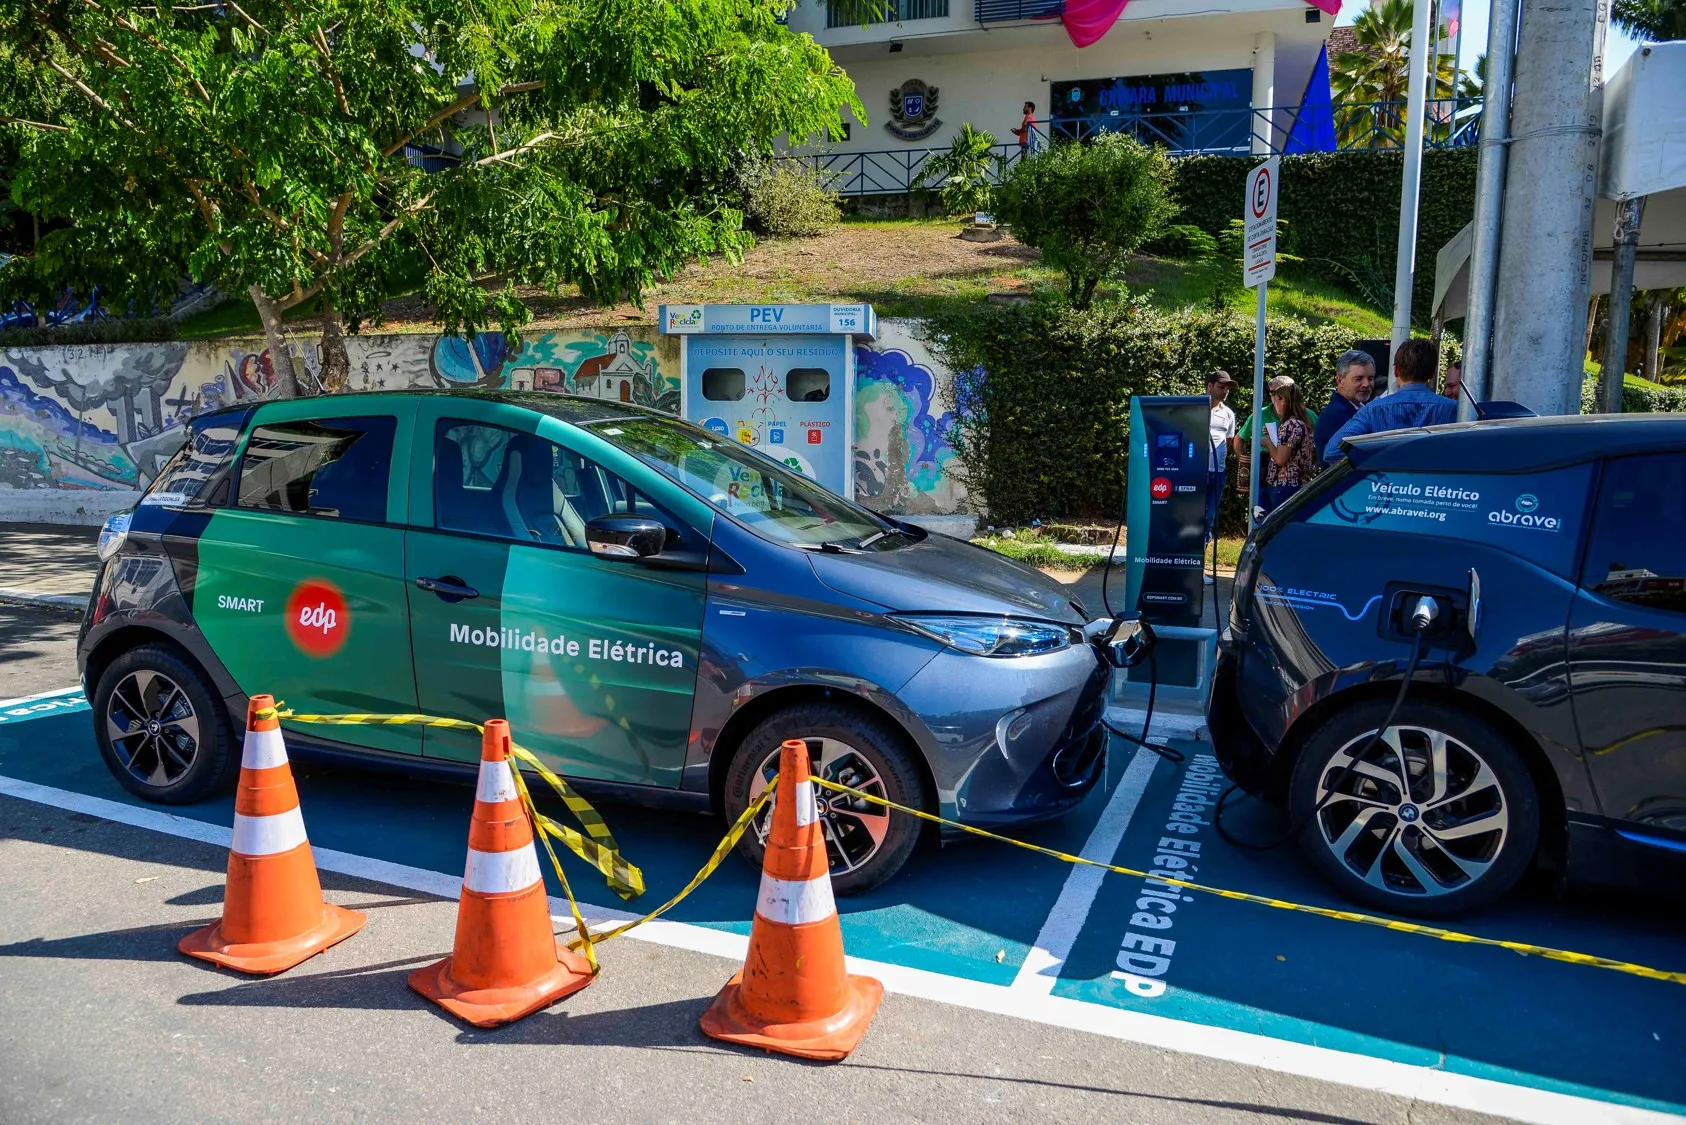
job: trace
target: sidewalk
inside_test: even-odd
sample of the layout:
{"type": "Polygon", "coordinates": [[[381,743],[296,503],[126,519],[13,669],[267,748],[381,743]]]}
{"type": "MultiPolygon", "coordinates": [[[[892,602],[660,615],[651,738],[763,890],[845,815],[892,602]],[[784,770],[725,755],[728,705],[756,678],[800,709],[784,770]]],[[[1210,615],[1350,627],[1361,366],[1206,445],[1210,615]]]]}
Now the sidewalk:
{"type": "Polygon", "coordinates": [[[81,611],[88,601],[99,565],[96,550],[98,529],[48,524],[0,523],[0,603],[22,604],[81,611]]]}

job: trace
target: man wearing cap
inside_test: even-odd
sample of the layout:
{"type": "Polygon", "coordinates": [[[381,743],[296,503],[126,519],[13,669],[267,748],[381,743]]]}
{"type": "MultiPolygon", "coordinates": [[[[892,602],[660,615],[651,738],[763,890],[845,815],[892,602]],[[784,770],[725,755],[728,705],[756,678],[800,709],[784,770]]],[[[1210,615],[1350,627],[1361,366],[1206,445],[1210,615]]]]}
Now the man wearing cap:
{"type": "MultiPolygon", "coordinates": [[[[1229,445],[1236,435],[1236,418],[1232,409],[1226,405],[1226,400],[1235,381],[1226,371],[1216,370],[1207,377],[1206,387],[1210,402],[1210,435],[1206,521],[1207,540],[1215,542],[1217,517],[1225,483],[1229,445]]],[[[1205,579],[1209,585],[1212,580],[1209,575],[1205,579]]]]}

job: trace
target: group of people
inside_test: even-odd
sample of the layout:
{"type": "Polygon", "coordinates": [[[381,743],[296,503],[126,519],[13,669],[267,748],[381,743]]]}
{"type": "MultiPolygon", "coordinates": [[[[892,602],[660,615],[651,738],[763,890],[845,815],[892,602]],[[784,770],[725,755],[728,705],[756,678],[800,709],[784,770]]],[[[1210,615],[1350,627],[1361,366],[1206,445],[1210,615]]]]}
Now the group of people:
{"type": "MultiPolygon", "coordinates": [[[[1336,361],[1336,387],[1328,402],[1319,413],[1310,409],[1293,377],[1280,373],[1268,381],[1269,401],[1261,406],[1263,471],[1259,492],[1260,512],[1267,515],[1310,481],[1324,467],[1343,456],[1341,445],[1346,439],[1365,434],[1453,422],[1457,417],[1462,374],[1456,363],[1448,369],[1443,390],[1434,389],[1439,360],[1433,342],[1413,338],[1401,344],[1394,356],[1395,389],[1378,396],[1376,362],[1370,353],[1355,348],[1342,353],[1336,361]]],[[[1218,508],[1227,479],[1228,453],[1237,452],[1244,466],[1251,456],[1252,417],[1240,426],[1226,401],[1236,382],[1226,371],[1216,370],[1207,377],[1206,388],[1211,403],[1209,476],[1206,520],[1208,539],[1215,539],[1218,508]]]]}

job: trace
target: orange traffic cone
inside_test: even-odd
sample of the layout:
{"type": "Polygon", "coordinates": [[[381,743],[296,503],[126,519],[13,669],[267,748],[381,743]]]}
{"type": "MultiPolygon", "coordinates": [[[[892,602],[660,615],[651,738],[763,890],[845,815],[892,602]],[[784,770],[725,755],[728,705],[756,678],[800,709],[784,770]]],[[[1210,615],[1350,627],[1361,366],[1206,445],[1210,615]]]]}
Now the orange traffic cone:
{"type": "Polygon", "coordinates": [[[531,825],[519,798],[508,757],[509,727],[505,720],[490,720],[485,727],[477,792],[469,835],[469,850],[452,954],[436,964],[414,971],[409,978],[410,986],[463,1020],[482,1028],[513,1022],[589,985],[594,977],[590,963],[555,940],[531,825]]]}
{"type": "Polygon", "coordinates": [[[781,744],[780,770],[757,905],[744,969],[730,980],[701,1019],[702,1031],[714,1038],[817,1060],[838,1061],[857,1048],[883,997],[883,986],[878,980],[846,974],[840,925],[833,899],[826,854],[805,742],[789,739],[781,744]]]}
{"type": "Polygon", "coordinates": [[[253,975],[272,975],[286,970],[361,930],[368,917],[324,901],[272,697],[260,695],[250,698],[222,919],[184,937],[177,945],[182,953],[253,975]]]}
{"type": "Polygon", "coordinates": [[[553,737],[568,739],[584,739],[595,735],[607,725],[607,719],[583,714],[572,700],[558,678],[549,656],[535,652],[532,657],[525,690],[526,699],[533,725],[553,737]]]}

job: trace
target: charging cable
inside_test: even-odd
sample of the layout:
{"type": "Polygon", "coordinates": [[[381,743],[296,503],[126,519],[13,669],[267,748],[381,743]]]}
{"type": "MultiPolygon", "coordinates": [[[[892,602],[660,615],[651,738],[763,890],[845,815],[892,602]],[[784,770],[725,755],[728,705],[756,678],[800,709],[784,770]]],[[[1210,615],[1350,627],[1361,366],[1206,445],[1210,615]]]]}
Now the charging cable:
{"type": "Polygon", "coordinates": [[[1212,823],[1219,836],[1232,845],[1247,851],[1269,851],[1296,837],[1340,792],[1341,787],[1360,764],[1378,747],[1385,746],[1384,735],[1394,724],[1419,665],[1425,635],[1439,615],[1439,606],[1434,598],[1425,595],[1418,598],[1409,623],[1413,633],[1410,652],[1399,689],[1388,714],[1371,739],[1340,771],[1316,805],[1303,817],[1293,823],[1281,834],[1265,842],[1245,841],[1223,827],[1222,818],[1232,796],[1241,789],[1233,783],[1219,798],[1214,807],[1212,823]]]}

